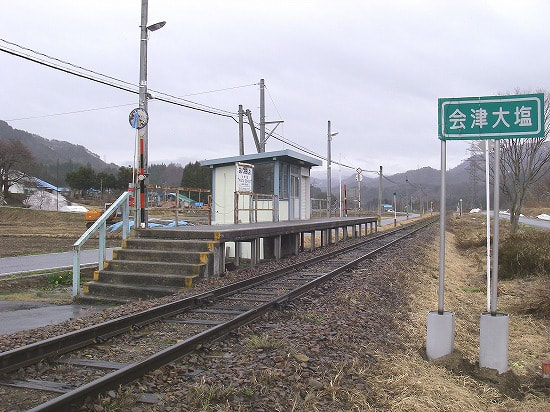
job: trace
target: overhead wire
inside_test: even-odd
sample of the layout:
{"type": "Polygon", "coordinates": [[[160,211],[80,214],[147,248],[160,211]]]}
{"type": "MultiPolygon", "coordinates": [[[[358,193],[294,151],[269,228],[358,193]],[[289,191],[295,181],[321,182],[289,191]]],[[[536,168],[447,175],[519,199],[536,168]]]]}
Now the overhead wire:
{"type": "Polygon", "coordinates": [[[281,119],[283,118],[277,107],[277,106],[274,101],[270,92],[269,91],[268,87],[264,85],[264,86],[268,93],[268,95],[273,105],[274,106],[277,113],[281,119]]]}
{"type": "Polygon", "coordinates": [[[213,93],[223,91],[232,90],[242,88],[259,85],[259,83],[253,83],[249,84],[218,89],[211,90],[209,91],[199,92],[182,95],[182,97],[187,97],[205,94],[213,93]]]}
{"type": "Polygon", "coordinates": [[[4,39],[0,38],[0,41],[17,47],[23,50],[29,51],[37,55],[39,55],[51,60],[57,61],[63,64],[79,69],[113,80],[132,86],[136,86],[135,84],[98,72],[75,64],[55,57],[49,55],[35,50],[4,39]]]}
{"type": "MultiPolygon", "coordinates": [[[[304,152],[322,160],[328,161],[327,157],[319,154],[310,149],[307,148],[295,142],[284,137],[277,133],[273,133],[272,136],[273,138],[282,142],[288,145],[304,152]]],[[[337,164],[347,168],[355,169],[355,167],[335,161],[331,159],[331,163],[337,164]]],[[[256,130],[260,130],[258,123],[254,121],[254,127],[256,130]]],[[[248,124],[248,122],[244,122],[248,124]]]]}
{"type": "MultiPolygon", "coordinates": [[[[114,84],[90,75],[83,73],[79,71],[66,68],[40,58],[23,53],[7,47],[0,46],[0,50],[13,55],[44,65],[51,68],[107,85],[136,94],[139,93],[139,86],[133,83],[122,80],[69,62],[12,42],[0,38],[0,40],[6,43],[31,52],[51,60],[56,61],[74,68],[88,72],[106,79],[109,79],[127,86],[122,86],[119,84],[114,84]]],[[[200,106],[211,110],[233,115],[237,115],[237,112],[232,112],[189,100],[184,98],[153,89],[147,91],[160,94],[183,101],[192,105],[200,106]]],[[[251,85],[241,85],[225,89],[228,90],[234,88],[247,87],[251,85]]],[[[197,110],[199,108],[182,105],[182,106],[197,110]]],[[[164,98],[153,97],[158,100],[166,101],[164,98]]],[[[215,92],[215,90],[211,90],[203,93],[210,93],[215,92]]]]}
{"type": "MultiPolygon", "coordinates": [[[[28,60],[65,73],[89,80],[135,94],[139,94],[138,86],[131,84],[132,88],[102,79],[74,70],[68,69],[36,57],[5,47],[0,46],[0,51],[28,60]]],[[[233,118],[236,113],[231,112],[194,102],[164,93],[156,91],[154,92],[168,96],[178,100],[182,100],[189,103],[189,104],[179,102],[157,96],[152,99],[157,100],[177,105],[191,109],[220,116],[233,118]],[[193,106],[191,104],[195,104],[205,107],[205,108],[193,106]]],[[[113,77],[101,75],[104,77],[114,79],[113,77]]],[[[121,81],[117,79],[115,80],[128,84],[128,82],[121,81]]]]}
{"type": "MultiPolygon", "coordinates": [[[[103,77],[134,87],[139,87],[134,83],[133,83],[107,75],[103,73],[95,71],[59,58],[35,50],[7,40],[0,38],[0,41],[33,53],[61,63],[103,77]]],[[[148,89],[151,91],[187,101],[187,100],[182,98],[183,97],[205,94],[253,86],[260,84],[258,83],[235,86],[207,91],[188,94],[179,97],[151,89],[148,89]]],[[[212,107],[200,104],[199,102],[188,101],[195,104],[212,108],[212,107]]]]}
{"type": "MultiPolygon", "coordinates": [[[[0,46],[0,51],[69,74],[134,94],[139,94],[139,87],[132,83],[95,71],[79,66],[67,61],[57,58],[0,38],[0,41],[49,59],[74,68],[70,69],[34,56],[6,47],[0,46]],[[89,74],[76,70],[75,69],[81,70],[103,78],[95,77],[89,74]],[[120,84],[113,83],[112,81],[120,83],[120,84]]],[[[189,100],[167,93],[148,88],[148,91],[156,93],[162,96],[151,96],[152,100],[156,100],[219,116],[230,118],[237,122],[237,113],[213,107],[189,100]],[[170,98],[160,97],[166,96],[170,98]],[[176,101],[178,100],[186,103],[176,101]]],[[[327,157],[319,154],[277,133],[272,133],[273,138],[304,152],[327,162],[327,157]]],[[[257,85],[257,83],[245,85],[193,94],[192,95],[209,93],[213,92],[257,85]]],[[[348,168],[353,169],[356,167],[339,162],[330,160],[333,163],[348,168]]],[[[268,94],[280,117],[280,113],[268,89],[268,94]]],[[[259,128],[254,121],[254,127],[259,130],[259,128]]]]}
{"type": "Polygon", "coordinates": [[[27,117],[8,119],[4,121],[9,122],[24,120],[27,120],[41,118],[51,117],[65,115],[82,113],[109,109],[130,106],[134,106],[136,103],[127,103],[129,104],[124,104],[95,108],[85,109],[74,111],[65,112],[57,113],[42,115],[27,117]]]}

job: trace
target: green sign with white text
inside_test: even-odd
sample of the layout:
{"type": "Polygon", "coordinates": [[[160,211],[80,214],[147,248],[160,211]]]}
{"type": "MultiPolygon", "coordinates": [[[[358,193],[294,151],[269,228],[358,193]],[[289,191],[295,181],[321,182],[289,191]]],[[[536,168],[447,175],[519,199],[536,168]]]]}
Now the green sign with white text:
{"type": "Polygon", "coordinates": [[[524,138],[537,138],[544,137],[544,93],[535,94],[453,98],[438,98],[438,135],[440,140],[472,140],[495,139],[524,138]]]}

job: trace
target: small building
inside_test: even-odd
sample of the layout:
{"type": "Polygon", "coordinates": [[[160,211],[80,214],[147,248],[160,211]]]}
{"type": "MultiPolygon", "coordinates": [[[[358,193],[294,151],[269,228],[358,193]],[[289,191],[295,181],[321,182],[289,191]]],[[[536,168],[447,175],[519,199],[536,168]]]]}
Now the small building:
{"type": "Polygon", "coordinates": [[[212,224],[227,224],[287,220],[301,220],[310,219],[311,211],[310,188],[310,167],[322,165],[321,161],[306,155],[288,149],[279,151],[249,154],[201,161],[201,165],[212,169],[212,224]]]}

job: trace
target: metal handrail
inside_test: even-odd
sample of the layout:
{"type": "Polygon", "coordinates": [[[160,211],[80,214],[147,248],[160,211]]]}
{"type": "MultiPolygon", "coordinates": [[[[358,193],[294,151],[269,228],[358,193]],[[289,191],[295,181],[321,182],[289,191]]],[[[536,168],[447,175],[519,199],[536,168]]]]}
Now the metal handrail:
{"type": "Polygon", "coordinates": [[[129,237],[129,214],[130,210],[129,205],[130,192],[124,192],[93,224],[73,245],[73,281],[72,296],[75,297],[79,294],[80,288],[80,251],[85,242],[97,231],[99,232],[99,270],[103,270],[106,251],[106,224],[107,220],[117,209],[121,207],[123,220],[122,231],[122,238],[125,239],[129,237]]]}

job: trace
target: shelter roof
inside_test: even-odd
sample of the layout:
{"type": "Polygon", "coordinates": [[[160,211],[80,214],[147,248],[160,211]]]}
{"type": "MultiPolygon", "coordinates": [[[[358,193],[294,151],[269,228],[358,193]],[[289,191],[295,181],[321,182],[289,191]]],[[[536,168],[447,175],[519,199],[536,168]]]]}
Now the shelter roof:
{"type": "Polygon", "coordinates": [[[280,160],[299,165],[308,167],[317,166],[321,166],[322,162],[319,160],[301,153],[287,149],[284,150],[260,153],[256,153],[229,157],[213,159],[203,160],[200,162],[201,166],[217,167],[236,163],[237,162],[254,164],[255,163],[259,163],[271,160],[280,160]]]}

